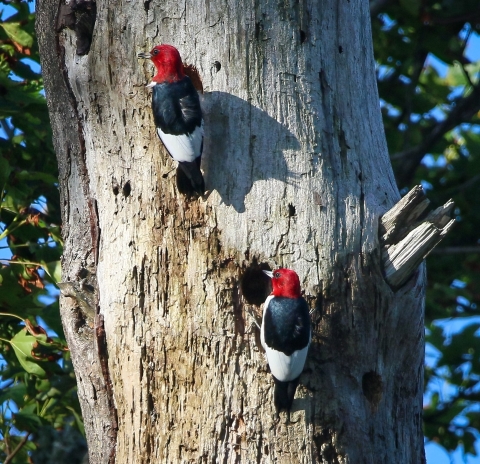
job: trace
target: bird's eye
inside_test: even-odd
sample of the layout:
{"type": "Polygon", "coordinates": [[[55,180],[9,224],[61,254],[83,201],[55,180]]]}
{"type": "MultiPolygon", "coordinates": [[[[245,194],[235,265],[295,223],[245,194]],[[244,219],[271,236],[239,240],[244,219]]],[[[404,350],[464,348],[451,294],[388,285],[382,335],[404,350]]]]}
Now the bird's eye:
{"type": "Polygon", "coordinates": [[[280,277],[280,273],[278,272],[277,271],[274,275],[275,278],[279,278],[280,277]]]}
{"type": "Polygon", "coordinates": [[[157,50],[156,48],[153,53],[153,55],[157,55],[159,52],[158,48],[157,50]]]}

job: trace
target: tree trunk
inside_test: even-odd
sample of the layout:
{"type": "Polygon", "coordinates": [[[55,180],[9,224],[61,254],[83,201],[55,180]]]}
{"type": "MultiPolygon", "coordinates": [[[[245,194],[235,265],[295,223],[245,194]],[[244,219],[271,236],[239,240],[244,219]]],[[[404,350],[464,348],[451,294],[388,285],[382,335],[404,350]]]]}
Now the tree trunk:
{"type": "Polygon", "coordinates": [[[85,18],[93,25],[95,3],[71,0],[68,7],[44,0],[37,2],[37,24],[47,96],[60,168],[64,237],[62,316],[75,367],[92,463],[231,462],[417,463],[424,461],[422,427],[424,265],[396,292],[383,279],[381,249],[378,237],[379,219],[399,198],[387,152],[376,87],[368,1],[355,0],[259,2],[237,0],[200,2],[98,1],[91,50],[85,18]],[[155,134],[148,84],[153,71],[151,64],[137,61],[136,54],[162,42],[177,46],[185,62],[197,66],[204,86],[205,145],[202,166],[210,196],[190,203],[176,192],[173,163],[155,134]],[[312,308],[313,340],[292,415],[294,426],[274,421],[273,384],[250,312],[259,317],[261,293],[255,289],[259,267],[291,267],[299,274],[306,297],[312,308]]]}

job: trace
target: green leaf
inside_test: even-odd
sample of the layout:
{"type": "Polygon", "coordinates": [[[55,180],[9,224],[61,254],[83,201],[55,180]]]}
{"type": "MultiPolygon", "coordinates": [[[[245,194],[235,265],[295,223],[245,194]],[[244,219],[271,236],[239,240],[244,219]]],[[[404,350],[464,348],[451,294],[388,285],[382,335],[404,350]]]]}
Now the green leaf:
{"type": "Polygon", "coordinates": [[[71,407],[67,407],[68,410],[74,415],[77,426],[84,437],[85,435],[85,431],[83,421],[81,415],[71,407]]]}
{"type": "Polygon", "coordinates": [[[27,372],[42,378],[46,376],[46,372],[32,356],[32,351],[37,343],[36,338],[44,337],[46,341],[46,335],[41,335],[34,337],[27,333],[26,329],[21,329],[10,342],[21,365],[27,372]]]}
{"type": "Polygon", "coordinates": [[[30,34],[23,30],[21,24],[17,22],[4,22],[0,24],[3,29],[9,38],[14,42],[19,44],[24,47],[28,47],[29,48],[33,46],[33,38],[30,34]]]}
{"type": "Polygon", "coordinates": [[[55,261],[51,262],[47,262],[49,263],[41,262],[41,264],[45,271],[52,280],[54,284],[55,283],[61,282],[61,262],[59,261],[55,261]]]}
{"type": "Polygon", "coordinates": [[[454,87],[463,86],[469,84],[467,79],[460,63],[456,62],[453,66],[449,66],[447,73],[446,82],[449,86],[454,87]]]}
{"type": "Polygon", "coordinates": [[[37,407],[35,403],[32,403],[27,406],[14,415],[14,424],[18,429],[33,432],[43,425],[44,423],[39,415],[37,415],[37,407]]]}
{"type": "Polygon", "coordinates": [[[17,383],[7,388],[2,390],[0,394],[0,404],[3,404],[5,401],[10,400],[14,401],[18,408],[22,407],[24,403],[24,398],[26,395],[26,386],[22,383],[17,383]]]}

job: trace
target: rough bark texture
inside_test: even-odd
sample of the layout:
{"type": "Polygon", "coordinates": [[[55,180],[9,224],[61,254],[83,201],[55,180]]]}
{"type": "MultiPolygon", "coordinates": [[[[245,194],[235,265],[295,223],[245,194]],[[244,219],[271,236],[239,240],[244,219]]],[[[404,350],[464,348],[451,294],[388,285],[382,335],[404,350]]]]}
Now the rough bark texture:
{"type": "Polygon", "coordinates": [[[418,185],[409,192],[392,208],[381,217],[379,230],[385,279],[393,289],[398,289],[407,282],[421,263],[439,242],[444,238],[455,222],[451,217],[455,204],[451,199],[444,205],[431,212],[427,217],[421,219],[425,210],[429,204],[422,187],[418,185]]]}
{"type": "Polygon", "coordinates": [[[77,298],[62,296],[62,315],[76,370],[92,463],[216,462],[420,463],[423,459],[422,415],[424,265],[395,293],[383,279],[377,220],[399,199],[387,153],[376,88],[367,0],[283,1],[258,2],[239,0],[198,2],[158,1],[98,1],[91,50],[84,56],[76,55],[77,38],[71,29],[55,33],[57,2],[38,1],[38,27],[47,95],[60,167],[65,245],[63,281],[71,281],[70,296],[82,291],[81,280],[86,278],[93,288],[95,319],[89,327],[77,298]],[[274,424],[273,385],[259,341],[259,334],[245,310],[259,314],[260,308],[247,305],[239,290],[243,274],[260,264],[295,268],[313,311],[314,338],[292,414],[295,425],[274,424]],[[152,65],[137,61],[136,54],[162,42],[177,45],[185,62],[197,66],[204,83],[205,141],[203,167],[210,196],[205,200],[188,203],[175,192],[174,165],[155,136],[147,83],[152,73],[152,65]]]}

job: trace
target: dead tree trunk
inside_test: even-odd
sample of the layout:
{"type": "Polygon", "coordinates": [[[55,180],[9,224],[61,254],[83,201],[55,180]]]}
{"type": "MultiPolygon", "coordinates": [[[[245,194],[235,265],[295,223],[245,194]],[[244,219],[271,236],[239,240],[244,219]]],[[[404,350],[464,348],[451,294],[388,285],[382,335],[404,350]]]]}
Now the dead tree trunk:
{"type": "Polygon", "coordinates": [[[378,238],[379,218],[399,200],[386,148],[376,88],[368,4],[367,0],[258,2],[238,0],[200,2],[70,1],[67,6],[43,0],[38,2],[37,24],[47,96],[60,169],[64,235],[62,316],[75,367],[92,463],[229,462],[420,463],[423,459],[422,413],[424,265],[394,291],[383,278],[382,246],[378,238]],[[202,166],[210,194],[206,200],[188,202],[175,191],[174,166],[155,135],[148,88],[153,67],[137,60],[136,55],[162,42],[176,45],[186,63],[196,65],[202,78],[206,136],[202,166]],[[249,276],[242,289],[252,304],[260,299],[254,290],[256,271],[260,266],[286,266],[297,270],[313,313],[314,340],[294,406],[292,427],[273,423],[273,382],[267,371],[257,329],[247,312],[261,313],[241,295],[241,277],[249,276]]]}

